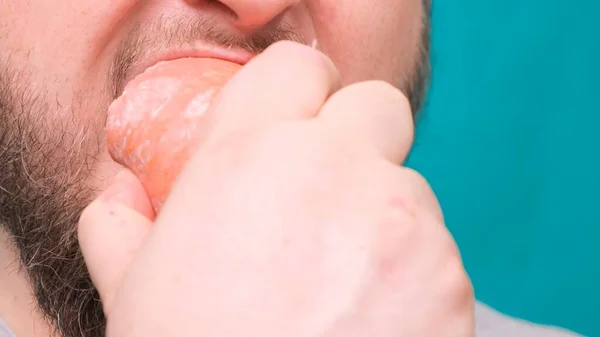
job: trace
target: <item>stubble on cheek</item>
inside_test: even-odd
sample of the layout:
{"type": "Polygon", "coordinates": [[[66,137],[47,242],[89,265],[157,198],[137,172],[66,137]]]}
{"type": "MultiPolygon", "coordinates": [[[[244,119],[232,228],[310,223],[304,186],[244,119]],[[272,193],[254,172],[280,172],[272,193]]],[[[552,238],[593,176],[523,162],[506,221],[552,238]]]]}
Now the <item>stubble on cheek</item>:
{"type": "Polygon", "coordinates": [[[21,264],[29,279],[41,312],[52,326],[64,337],[87,336],[103,336],[104,318],[97,293],[88,275],[77,240],[76,227],[80,213],[97,191],[90,182],[103,147],[102,114],[91,114],[97,102],[82,99],[82,95],[77,95],[67,104],[57,99],[55,81],[33,79],[29,70],[12,67],[8,59],[0,60],[0,224],[11,236],[20,256],[21,264]]]}

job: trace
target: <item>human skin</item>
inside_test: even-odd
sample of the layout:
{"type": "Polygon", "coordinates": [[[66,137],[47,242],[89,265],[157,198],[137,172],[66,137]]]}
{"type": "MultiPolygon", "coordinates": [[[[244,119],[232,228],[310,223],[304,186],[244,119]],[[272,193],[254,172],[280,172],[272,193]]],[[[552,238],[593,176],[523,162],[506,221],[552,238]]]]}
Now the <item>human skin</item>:
{"type": "Polygon", "coordinates": [[[0,126],[0,212],[3,231],[2,261],[5,266],[0,272],[10,286],[0,288],[0,314],[20,337],[51,335],[54,329],[64,336],[102,336],[104,320],[102,309],[80,253],[75,229],[81,210],[107,186],[120,167],[108,157],[103,130],[107,106],[119,93],[126,80],[149,64],[154,58],[181,56],[195,53],[194,46],[197,41],[225,46],[226,53],[252,55],[260,52],[277,40],[286,39],[306,44],[318,40],[318,49],[333,61],[344,85],[370,80],[382,80],[403,91],[410,99],[414,112],[419,108],[424,86],[427,60],[422,43],[427,30],[423,25],[427,14],[421,0],[389,0],[341,2],[332,0],[297,1],[283,0],[257,1],[241,0],[213,1],[153,0],[78,1],[60,0],[50,2],[9,0],[0,3],[0,105],[2,119],[0,126]]]}
{"type": "MultiPolygon", "coordinates": [[[[277,43],[255,58],[226,85],[216,106],[209,114],[202,144],[189,162],[153,224],[148,205],[137,212],[123,211],[123,202],[110,202],[113,191],[85,210],[80,225],[80,241],[93,279],[101,293],[109,324],[106,336],[274,336],[474,336],[474,297],[455,244],[444,225],[439,205],[427,183],[416,172],[400,166],[409,151],[413,134],[410,108],[402,92],[382,81],[368,81],[341,88],[336,66],[317,51],[292,43],[277,43]],[[170,317],[166,325],[161,317],[170,317]]],[[[119,181],[115,187],[133,194],[132,200],[143,200],[145,192],[134,194],[127,184],[119,181]]]]}

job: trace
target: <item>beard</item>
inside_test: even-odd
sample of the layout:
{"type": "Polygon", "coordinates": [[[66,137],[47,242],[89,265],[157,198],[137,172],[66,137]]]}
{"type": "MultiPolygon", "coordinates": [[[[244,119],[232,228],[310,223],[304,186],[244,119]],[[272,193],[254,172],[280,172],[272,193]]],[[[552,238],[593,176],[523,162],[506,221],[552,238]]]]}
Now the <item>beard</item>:
{"type": "MultiPolygon", "coordinates": [[[[8,61],[0,62],[0,229],[9,233],[19,255],[20,263],[33,290],[40,312],[61,337],[103,337],[106,323],[99,296],[89,276],[77,238],[77,225],[82,211],[99,192],[90,182],[106,145],[103,131],[105,112],[111,98],[115,98],[122,88],[126,71],[153,48],[158,47],[158,40],[179,43],[201,39],[218,42],[224,45],[238,44],[228,36],[222,35],[206,23],[180,22],[169,27],[160,23],[134,32],[117,51],[103,91],[104,99],[96,102],[76,98],[68,107],[63,107],[52,97],[53,87],[35,87],[28,79],[28,70],[18,71],[8,61]]],[[[429,22],[424,23],[423,41],[418,51],[418,62],[408,75],[401,88],[410,100],[414,112],[420,110],[429,81],[429,22]]],[[[258,53],[275,41],[283,39],[300,40],[289,31],[282,29],[269,34],[238,42],[240,46],[258,53]]]]}
{"type": "MultiPolygon", "coordinates": [[[[96,192],[89,182],[93,167],[99,153],[102,138],[99,131],[103,129],[98,121],[87,121],[72,116],[62,119],[53,118],[61,108],[49,98],[49,91],[44,88],[36,88],[27,84],[27,72],[10,69],[8,63],[0,64],[0,224],[11,236],[19,254],[20,262],[30,283],[41,312],[51,326],[56,328],[58,334],[66,337],[79,336],[100,337],[104,335],[104,318],[98,295],[89,277],[77,239],[76,230],[79,216],[83,209],[92,199],[96,192]]],[[[81,110],[81,104],[74,104],[76,110],[81,110]]]]}

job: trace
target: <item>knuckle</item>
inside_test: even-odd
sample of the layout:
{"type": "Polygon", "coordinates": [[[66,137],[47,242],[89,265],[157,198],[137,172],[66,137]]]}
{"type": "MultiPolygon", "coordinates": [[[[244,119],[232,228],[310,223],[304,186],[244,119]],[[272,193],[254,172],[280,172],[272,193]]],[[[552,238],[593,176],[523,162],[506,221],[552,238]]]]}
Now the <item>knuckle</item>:
{"type": "Polygon", "coordinates": [[[441,207],[433,189],[425,177],[412,168],[402,167],[399,170],[399,187],[408,191],[419,204],[437,220],[443,223],[444,219],[441,207]]]}
{"type": "Polygon", "coordinates": [[[441,218],[437,216],[436,212],[441,213],[431,187],[423,176],[413,169],[401,168],[399,184],[394,184],[390,200],[390,207],[395,215],[393,220],[396,224],[401,223],[404,240],[420,241],[414,244],[420,247],[433,258],[432,265],[436,269],[435,274],[439,276],[437,283],[443,293],[460,303],[468,303],[473,297],[473,286],[464,266],[457,244],[441,218]]]}
{"type": "Polygon", "coordinates": [[[461,257],[455,245],[451,239],[452,244],[448,244],[448,249],[445,250],[446,256],[444,260],[443,273],[442,277],[443,283],[443,288],[452,293],[454,298],[461,299],[468,299],[473,297],[474,293],[473,286],[465,268],[461,257]]]}
{"type": "Polygon", "coordinates": [[[420,210],[420,206],[418,202],[410,194],[400,193],[394,193],[389,200],[389,207],[392,221],[397,222],[402,221],[404,226],[408,224],[408,222],[415,225],[417,223],[418,215],[420,210]]]}
{"type": "Polygon", "coordinates": [[[414,216],[415,217],[420,212],[425,212],[429,211],[423,197],[424,194],[432,193],[428,183],[423,176],[416,171],[410,168],[400,167],[388,162],[382,162],[388,169],[389,174],[382,174],[382,179],[387,179],[394,183],[388,184],[391,191],[390,204],[391,208],[414,216]]]}
{"type": "Polygon", "coordinates": [[[405,181],[410,182],[410,186],[411,186],[416,190],[429,190],[431,189],[429,184],[424,176],[415,170],[411,168],[406,167],[402,167],[401,170],[402,180],[405,181]]]}

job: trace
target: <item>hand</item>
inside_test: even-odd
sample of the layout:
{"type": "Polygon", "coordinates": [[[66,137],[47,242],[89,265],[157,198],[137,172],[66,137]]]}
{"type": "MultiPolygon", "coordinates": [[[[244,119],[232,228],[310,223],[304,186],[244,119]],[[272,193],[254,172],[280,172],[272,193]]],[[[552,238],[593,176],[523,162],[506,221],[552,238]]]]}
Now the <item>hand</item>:
{"type": "Polygon", "coordinates": [[[80,241],[89,270],[100,292],[108,321],[108,337],[167,336],[449,336],[463,337],[474,336],[474,296],[454,241],[445,227],[437,200],[425,180],[414,171],[400,166],[412,144],[413,124],[407,100],[398,90],[380,81],[363,82],[341,88],[340,77],[331,61],[315,50],[289,42],[277,43],[253,60],[224,88],[221,99],[206,122],[212,124],[207,139],[186,166],[158,217],[154,220],[138,182],[129,173],[123,173],[113,187],[85,210],[80,223],[80,241]]]}

